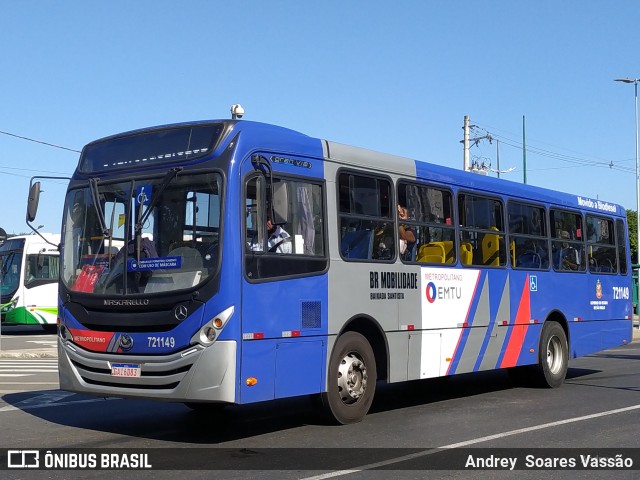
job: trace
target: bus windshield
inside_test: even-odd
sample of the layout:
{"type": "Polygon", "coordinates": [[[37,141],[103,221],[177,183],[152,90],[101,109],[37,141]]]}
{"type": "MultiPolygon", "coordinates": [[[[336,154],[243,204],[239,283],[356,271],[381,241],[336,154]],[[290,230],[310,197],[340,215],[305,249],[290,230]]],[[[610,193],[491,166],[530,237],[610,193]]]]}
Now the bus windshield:
{"type": "Polygon", "coordinates": [[[20,275],[22,267],[22,251],[12,251],[10,252],[0,252],[0,265],[2,266],[0,276],[2,302],[3,304],[9,301],[18,288],[20,279],[20,275]]]}
{"type": "Polygon", "coordinates": [[[151,294],[192,288],[210,278],[216,272],[219,255],[219,243],[222,179],[218,173],[200,173],[196,175],[180,175],[176,172],[170,172],[163,177],[104,184],[94,182],[85,187],[71,190],[67,194],[63,223],[62,280],[69,289],[90,294],[111,295],[151,294]]]}

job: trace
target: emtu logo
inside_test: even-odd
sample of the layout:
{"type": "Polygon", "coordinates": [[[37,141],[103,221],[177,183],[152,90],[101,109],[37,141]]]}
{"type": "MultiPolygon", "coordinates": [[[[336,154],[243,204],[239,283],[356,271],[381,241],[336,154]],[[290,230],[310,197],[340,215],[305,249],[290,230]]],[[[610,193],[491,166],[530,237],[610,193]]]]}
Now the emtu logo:
{"type": "Polygon", "coordinates": [[[432,304],[436,301],[436,299],[444,301],[451,301],[462,300],[462,287],[452,286],[442,286],[438,287],[432,282],[428,282],[425,293],[428,302],[432,304]]]}
{"type": "Polygon", "coordinates": [[[431,282],[427,284],[426,291],[426,297],[429,303],[433,303],[436,299],[437,295],[437,290],[435,284],[431,282]]]}

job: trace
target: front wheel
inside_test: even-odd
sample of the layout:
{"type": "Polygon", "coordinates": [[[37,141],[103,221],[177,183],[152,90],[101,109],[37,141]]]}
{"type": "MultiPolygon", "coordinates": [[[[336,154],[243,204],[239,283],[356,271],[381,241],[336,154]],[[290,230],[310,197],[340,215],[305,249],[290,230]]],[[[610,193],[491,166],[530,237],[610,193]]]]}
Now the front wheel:
{"type": "Polygon", "coordinates": [[[346,332],[337,339],[329,362],[328,379],[328,391],[322,395],[323,403],[332,417],[340,424],[349,424],[361,421],[367,413],[372,403],[376,387],[377,375],[375,358],[372,348],[364,336],[356,332],[346,332]]]}
{"type": "Polygon", "coordinates": [[[538,383],[542,386],[553,388],[557,388],[564,382],[568,367],[568,344],[566,335],[564,330],[556,321],[547,321],[544,325],[542,331],[539,348],[539,363],[537,367],[537,377],[538,383]]]}

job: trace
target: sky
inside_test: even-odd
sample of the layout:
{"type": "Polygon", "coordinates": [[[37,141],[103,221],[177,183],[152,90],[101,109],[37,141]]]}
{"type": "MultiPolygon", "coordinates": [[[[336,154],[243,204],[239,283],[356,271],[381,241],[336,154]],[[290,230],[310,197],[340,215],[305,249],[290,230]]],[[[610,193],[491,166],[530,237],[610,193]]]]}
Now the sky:
{"type": "MultiPolygon", "coordinates": [[[[520,2],[509,0],[300,1],[132,0],[88,1],[0,0],[0,193],[0,226],[10,234],[30,231],[24,220],[30,178],[35,175],[70,176],[83,146],[98,138],[143,127],[194,120],[230,118],[230,105],[240,102],[246,111],[244,119],[276,124],[316,137],[458,168],[463,166],[463,116],[470,116],[472,138],[492,136],[470,147],[471,159],[496,169],[498,151],[502,178],[523,183],[523,117],[526,136],[526,177],[529,184],[621,204],[624,208],[636,210],[634,85],[615,82],[615,78],[640,77],[640,4],[635,0],[547,0],[520,2]],[[71,149],[67,150],[19,138],[15,135],[71,149]]],[[[46,232],[59,232],[66,181],[47,181],[44,185],[35,226],[46,232]]]]}

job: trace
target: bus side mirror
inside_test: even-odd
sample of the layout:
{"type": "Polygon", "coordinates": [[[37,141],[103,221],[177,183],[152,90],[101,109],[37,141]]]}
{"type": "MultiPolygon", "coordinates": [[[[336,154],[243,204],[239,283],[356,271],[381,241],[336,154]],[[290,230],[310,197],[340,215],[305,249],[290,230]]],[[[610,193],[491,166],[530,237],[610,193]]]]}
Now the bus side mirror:
{"type": "Polygon", "coordinates": [[[272,207],[273,205],[273,223],[277,225],[287,223],[288,219],[288,190],[286,182],[278,182],[273,184],[272,207]]]}
{"type": "Polygon", "coordinates": [[[27,213],[26,218],[28,223],[33,222],[35,219],[37,212],[40,194],[41,190],[41,186],[40,182],[36,182],[30,187],[27,208],[27,213]]]}

